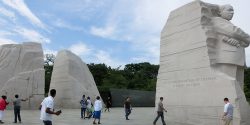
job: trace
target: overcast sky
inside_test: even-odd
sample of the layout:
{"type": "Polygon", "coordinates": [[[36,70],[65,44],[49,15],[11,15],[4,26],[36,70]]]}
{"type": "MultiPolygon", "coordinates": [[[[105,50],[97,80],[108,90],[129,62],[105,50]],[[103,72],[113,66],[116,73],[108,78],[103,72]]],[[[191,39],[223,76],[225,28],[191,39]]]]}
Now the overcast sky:
{"type": "MultiPolygon", "coordinates": [[[[113,67],[116,67],[130,63],[146,62],[145,61],[155,64],[159,64],[159,56],[160,52],[159,48],[160,42],[160,33],[166,21],[170,11],[192,1],[193,0],[0,0],[0,44],[15,43],[19,43],[27,41],[36,41],[42,43],[45,53],[52,53],[56,54],[58,50],[65,49],[70,50],[81,57],[86,63],[104,63],[113,67]]],[[[250,10],[250,4],[249,0],[203,0],[206,2],[217,4],[230,4],[234,6],[235,14],[232,21],[236,26],[240,27],[246,32],[250,34],[250,17],[248,13],[250,10]]],[[[247,65],[250,66],[250,47],[246,49],[247,65]]]]}

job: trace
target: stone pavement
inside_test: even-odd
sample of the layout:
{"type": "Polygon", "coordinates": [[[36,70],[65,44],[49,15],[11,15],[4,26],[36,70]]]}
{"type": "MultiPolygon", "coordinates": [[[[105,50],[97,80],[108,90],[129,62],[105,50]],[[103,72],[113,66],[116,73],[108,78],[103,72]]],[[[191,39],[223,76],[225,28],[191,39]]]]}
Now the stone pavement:
{"type": "MultiPolygon", "coordinates": [[[[152,123],[156,115],[154,108],[138,108],[134,107],[132,111],[131,115],[129,116],[130,120],[125,120],[124,112],[123,108],[112,108],[110,112],[103,112],[102,114],[101,121],[102,125],[152,125],[152,123]]],[[[59,116],[53,116],[53,125],[92,125],[93,119],[80,119],[80,109],[64,109],[66,110],[62,110],[62,114],[59,116]]],[[[43,124],[39,118],[40,118],[40,111],[38,110],[21,110],[22,124],[23,125],[43,125],[43,124]]],[[[17,125],[17,124],[21,125],[20,123],[14,124],[13,121],[14,117],[13,110],[6,110],[5,113],[4,120],[2,120],[6,123],[3,125],[17,125]]],[[[161,125],[162,124],[160,118],[157,123],[157,125],[161,125]]],[[[165,119],[166,121],[166,116],[165,119]]]]}

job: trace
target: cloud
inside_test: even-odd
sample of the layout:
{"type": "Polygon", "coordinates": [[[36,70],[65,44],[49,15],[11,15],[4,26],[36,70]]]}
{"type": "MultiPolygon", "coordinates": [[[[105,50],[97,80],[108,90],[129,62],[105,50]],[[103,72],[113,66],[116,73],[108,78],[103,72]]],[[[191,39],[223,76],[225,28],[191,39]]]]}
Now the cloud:
{"type": "Polygon", "coordinates": [[[19,12],[19,14],[27,18],[32,24],[37,26],[43,29],[46,29],[47,30],[45,26],[36,15],[34,15],[24,2],[23,0],[3,0],[2,2],[6,5],[14,9],[18,12],[19,12]]]}
{"type": "Polygon", "coordinates": [[[124,41],[129,43],[131,48],[142,57],[135,56],[137,57],[131,57],[131,60],[143,61],[147,61],[152,62],[157,64],[159,63],[160,47],[160,34],[163,27],[167,19],[167,15],[169,11],[167,5],[168,5],[166,0],[159,0],[157,1],[147,0],[127,1],[121,0],[123,1],[116,1],[109,12],[108,16],[106,18],[106,22],[101,26],[92,26],[90,30],[91,34],[97,36],[108,39],[119,41],[124,41]]]}
{"type": "Polygon", "coordinates": [[[109,7],[111,2],[113,1],[108,0],[102,1],[104,0],[78,0],[70,1],[70,2],[67,0],[60,0],[60,2],[56,1],[49,1],[54,5],[53,9],[60,13],[63,13],[67,15],[67,17],[73,18],[77,17],[77,19],[84,20],[88,20],[94,18],[99,15],[99,14],[105,12],[103,11],[108,10],[104,8],[107,7],[109,7]]]}
{"type": "Polygon", "coordinates": [[[44,49],[44,55],[47,54],[52,54],[56,56],[58,52],[59,51],[49,49],[45,48],[47,49],[44,49]]]}
{"type": "Polygon", "coordinates": [[[70,30],[79,31],[83,31],[83,29],[79,27],[75,26],[74,26],[71,24],[61,19],[57,19],[56,21],[52,21],[54,22],[54,26],[61,28],[65,28],[70,30]]]}
{"type": "Polygon", "coordinates": [[[120,66],[123,66],[127,63],[122,62],[119,60],[111,56],[112,55],[108,52],[103,50],[98,50],[94,55],[96,59],[96,62],[103,63],[104,63],[112,67],[112,68],[116,68],[120,66]]]}
{"type": "Polygon", "coordinates": [[[121,65],[125,65],[125,63],[116,58],[112,56],[112,52],[107,51],[95,48],[96,47],[91,47],[87,45],[82,42],[77,42],[79,43],[73,44],[67,49],[69,50],[80,57],[85,61],[83,62],[92,63],[104,63],[111,67],[116,68],[120,66],[121,65]]]}
{"type": "Polygon", "coordinates": [[[49,43],[51,42],[50,39],[44,36],[38,32],[34,30],[25,28],[23,27],[18,27],[14,29],[14,33],[15,32],[21,36],[25,41],[29,40],[27,41],[31,41],[43,43],[49,43]]]}
{"type": "Polygon", "coordinates": [[[82,42],[79,42],[79,43],[71,45],[69,48],[69,50],[76,54],[76,55],[81,56],[85,56],[89,54],[91,50],[89,47],[82,42]]]}
{"type": "Polygon", "coordinates": [[[0,14],[1,14],[15,20],[16,17],[14,12],[11,11],[6,9],[6,8],[1,7],[0,10],[0,14]]]}
{"type": "Polygon", "coordinates": [[[115,27],[113,26],[107,26],[103,28],[99,27],[100,28],[93,26],[92,26],[90,30],[90,33],[93,35],[105,38],[107,38],[107,37],[111,39],[114,38],[114,34],[113,36],[115,29],[115,27]]]}
{"type": "Polygon", "coordinates": [[[9,39],[3,38],[0,36],[0,45],[9,44],[17,44],[17,43],[9,39]]]}

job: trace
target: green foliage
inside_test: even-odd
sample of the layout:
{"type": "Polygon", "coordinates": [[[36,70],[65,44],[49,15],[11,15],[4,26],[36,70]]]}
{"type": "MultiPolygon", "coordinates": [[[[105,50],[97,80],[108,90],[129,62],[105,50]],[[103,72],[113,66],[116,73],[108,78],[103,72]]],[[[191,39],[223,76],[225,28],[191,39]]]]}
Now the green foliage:
{"type": "Polygon", "coordinates": [[[244,82],[245,82],[244,86],[244,90],[246,97],[249,103],[250,101],[250,67],[249,67],[245,69],[244,76],[244,82]]]}
{"type": "MultiPolygon", "coordinates": [[[[147,62],[143,62],[145,63],[134,63],[125,65],[124,69],[120,69],[120,67],[116,68],[111,68],[104,64],[93,64],[95,63],[88,64],[89,69],[92,74],[97,85],[99,91],[106,94],[108,93],[110,88],[131,89],[141,90],[154,91],[156,90],[156,84],[159,66],[160,65],[154,65],[147,62]]],[[[50,84],[51,77],[53,69],[53,64],[45,63],[44,70],[45,68],[45,93],[48,93],[50,84]]],[[[250,103],[250,67],[245,69],[245,77],[244,91],[247,99],[250,103]]],[[[52,61],[49,62],[53,62],[53,59],[52,61]]]]}
{"type": "Polygon", "coordinates": [[[156,82],[159,66],[150,64],[150,63],[145,62],[143,63],[133,64],[129,64],[125,65],[124,69],[120,69],[120,67],[112,69],[111,67],[108,67],[104,64],[93,64],[93,63],[88,65],[98,87],[103,90],[105,87],[105,91],[108,88],[132,89],[141,90],[148,90],[155,91],[156,86],[156,82]]]}
{"type": "Polygon", "coordinates": [[[97,86],[101,86],[103,83],[103,79],[108,76],[108,71],[112,69],[111,68],[106,66],[105,64],[99,64],[89,63],[91,64],[87,64],[89,69],[93,76],[97,86]]]}
{"type": "Polygon", "coordinates": [[[45,92],[45,96],[46,96],[48,92],[49,92],[51,79],[53,68],[54,63],[55,59],[55,55],[51,54],[47,54],[46,53],[44,62],[45,76],[45,86],[44,90],[45,92]]]}
{"type": "Polygon", "coordinates": [[[49,90],[51,79],[53,69],[53,65],[46,65],[44,66],[45,72],[45,89],[44,87],[45,91],[45,94],[49,92],[49,90]]]}

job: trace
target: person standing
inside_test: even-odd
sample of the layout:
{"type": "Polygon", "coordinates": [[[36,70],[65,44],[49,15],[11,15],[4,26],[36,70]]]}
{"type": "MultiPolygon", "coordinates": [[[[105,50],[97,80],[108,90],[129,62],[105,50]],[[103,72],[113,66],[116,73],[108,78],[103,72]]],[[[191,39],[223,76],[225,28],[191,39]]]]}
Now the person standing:
{"type": "Polygon", "coordinates": [[[109,112],[110,112],[109,107],[110,109],[112,102],[111,104],[111,100],[110,96],[109,96],[106,101],[106,104],[105,113],[107,109],[108,111],[109,112]]]}
{"type": "Polygon", "coordinates": [[[83,95],[81,101],[80,100],[81,108],[81,118],[84,118],[85,120],[85,114],[87,106],[87,101],[85,97],[85,95],[83,95]]]}
{"type": "Polygon", "coordinates": [[[1,100],[0,98],[0,124],[4,124],[3,120],[2,122],[4,114],[4,109],[5,111],[6,107],[9,103],[6,101],[7,97],[8,96],[3,95],[2,98],[1,100]]]}
{"type": "Polygon", "coordinates": [[[222,117],[222,118],[224,121],[224,125],[228,125],[232,124],[233,116],[233,105],[230,103],[228,98],[224,98],[224,104],[225,102],[224,109],[224,113],[222,117]]]}
{"type": "Polygon", "coordinates": [[[126,120],[129,120],[128,116],[131,114],[132,107],[131,104],[130,97],[127,97],[124,103],[125,115],[126,120]]]}
{"type": "Polygon", "coordinates": [[[61,110],[60,110],[56,112],[54,112],[54,98],[56,95],[56,91],[57,90],[53,89],[51,90],[50,91],[50,96],[46,97],[42,102],[39,109],[41,110],[40,120],[41,119],[43,121],[44,125],[52,125],[52,116],[53,114],[58,116],[59,115],[61,114],[61,110]]]}
{"type": "Polygon", "coordinates": [[[12,123],[17,123],[17,117],[19,121],[20,124],[21,122],[20,110],[21,108],[21,101],[27,101],[27,99],[19,99],[19,95],[17,93],[15,96],[15,100],[13,101],[14,111],[14,122],[12,123]]]}
{"type": "Polygon", "coordinates": [[[162,123],[163,125],[167,125],[166,124],[164,120],[164,112],[163,111],[167,112],[167,111],[164,107],[162,101],[163,103],[163,97],[160,97],[160,100],[158,104],[157,115],[157,116],[154,121],[153,124],[154,125],[156,125],[156,123],[159,118],[160,117],[161,117],[162,123]]]}
{"type": "Polygon", "coordinates": [[[100,97],[98,96],[97,95],[96,100],[94,104],[94,119],[93,124],[96,124],[95,120],[96,122],[96,119],[98,119],[98,124],[102,124],[100,122],[101,114],[102,106],[102,102],[100,101],[100,97]]]}

